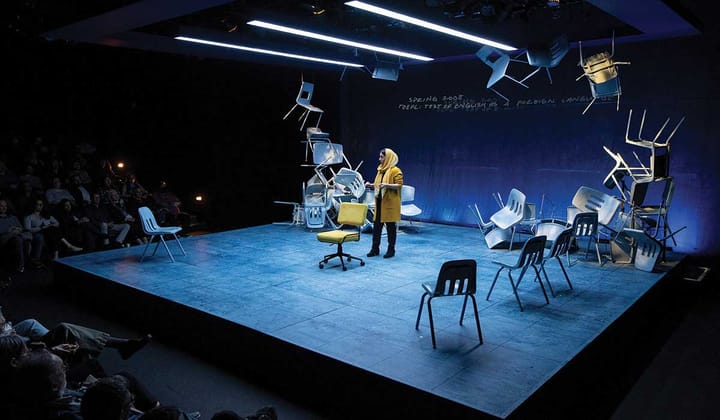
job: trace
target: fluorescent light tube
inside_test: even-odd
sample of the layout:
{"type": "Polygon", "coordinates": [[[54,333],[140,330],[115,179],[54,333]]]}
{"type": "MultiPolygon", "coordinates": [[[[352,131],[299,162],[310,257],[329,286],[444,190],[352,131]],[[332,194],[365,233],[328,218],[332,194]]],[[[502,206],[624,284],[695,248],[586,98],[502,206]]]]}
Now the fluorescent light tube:
{"type": "Polygon", "coordinates": [[[249,25],[265,28],[291,34],[329,42],[377,52],[392,55],[424,61],[432,61],[432,58],[405,52],[372,45],[348,40],[312,32],[302,30],[275,24],[257,20],[253,20],[246,23],[249,25]]]}
{"type": "Polygon", "coordinates": [[[173,39],[207,45],[233,49],[277,56],[303,60],[350,67],[362,68],[364,65],[355,63],[345,62],[321,58],[296,54],[277,51],[258,48],[240,45],[224,43],[195,38],[180,36],[178,36],[173,39]]]}
{"type": "Polygon", "coordinates": [[[359,1],[350,1],[345,3],[346,5],[401,21],[412,24],[460,38],[474,42],[494,47],[506,51],[515,51],[517,48],[493,41],[480,37],[462,32],[419,19],[406,15],[359,1]]]}

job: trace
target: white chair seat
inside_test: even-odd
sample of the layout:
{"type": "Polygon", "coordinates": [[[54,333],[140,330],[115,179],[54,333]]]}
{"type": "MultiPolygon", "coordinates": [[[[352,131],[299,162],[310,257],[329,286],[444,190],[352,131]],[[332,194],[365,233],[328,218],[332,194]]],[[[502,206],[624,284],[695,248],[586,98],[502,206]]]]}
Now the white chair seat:
{"type": "Polygon", "coordinates": [[[408,217],[413,217],[418,215],[422,213],[422,210],[414,204],[405,204],[401,206],[401,215],[408,217]]]}

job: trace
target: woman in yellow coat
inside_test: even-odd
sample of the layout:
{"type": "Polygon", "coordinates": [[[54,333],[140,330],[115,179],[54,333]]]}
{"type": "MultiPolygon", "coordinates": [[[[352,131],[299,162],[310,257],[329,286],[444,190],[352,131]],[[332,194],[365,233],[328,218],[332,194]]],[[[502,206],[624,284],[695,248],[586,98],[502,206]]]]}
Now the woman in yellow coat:
{"type": "Polygon", "coordinates": [[[397,234],[397,223],[400,219],[401,201],[400,193],[403,182],[403,173],[397,166],[399,159],[396,153],[389,148],[385,148],[380,151],[377,173],[373,184],[367,182],[365,187],[372,187],[375,191],[375,208],[372,247],[367,256],[372,257],[379,255],[380,242],[383,224],[387,227],[388,246],[384,258],[392,258],[395,254],[395,246],[397,234]]]}

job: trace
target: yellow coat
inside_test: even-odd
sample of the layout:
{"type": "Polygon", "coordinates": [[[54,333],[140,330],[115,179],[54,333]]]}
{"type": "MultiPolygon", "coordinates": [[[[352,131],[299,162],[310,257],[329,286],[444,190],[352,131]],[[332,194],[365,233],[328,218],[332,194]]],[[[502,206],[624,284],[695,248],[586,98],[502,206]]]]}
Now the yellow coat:
{"type": "MultiPolygon", "coordinates": [[[[401,189],[394,189],[386,188],[381,200],[381,222],[396,222],[400,221],[401,197],[400,195],[401,189]]],[[[387,175],[385,183],[397,184],[402,186],[403,182],[403,172],[396,166],[389,169],[389,173],[387,175]]],[[[377,198],[379,198],[381,194],[379,190],[375,192],[377,198]]]]}

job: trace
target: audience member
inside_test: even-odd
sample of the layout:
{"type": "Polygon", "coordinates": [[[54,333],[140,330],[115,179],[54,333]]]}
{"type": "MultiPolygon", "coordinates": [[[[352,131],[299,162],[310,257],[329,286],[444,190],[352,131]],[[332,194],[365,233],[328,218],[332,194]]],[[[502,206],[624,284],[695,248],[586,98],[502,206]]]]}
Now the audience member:
{"type": "Polygon", "coordinates": [[[127,240],[139,244],[145,244],[147,240],[139,220],[134,217],[126,208],[124,203],[117,191],[113,189],[108,191],[108,208],[113,221],[121,223],[128,223],[131,227],[127,240]]]}
{"type": "Polygon", "coordinates": [[[5,199],[0,199],[0,247],[3,257],[9,256],[12,260],[15,269],[19,272],[24,272],[24,260],[26,247],[25,243],[26,237],[23,232],[23,228],[17,216],[8,213],[8,203],[5,199]]]}
{"type": "Polygon", "coordinates": [[[59,222],[60,226],[61,236],[68,242],[67,246],[69,251],[74,252],[81,252],[84,248],[90,250],[94,250],[97,242],[97,237],[91,228],[87,217],[82,216],[78,216],[72,201],[65,199],[58,204],[55,213],[55,217],[59,222]],[[73,244],[80,244],[83,246],[77,246],[73,244]]]}
{"type": "Polygon", "coordinates": [[[65,173],[64,166],[61,159],[54,157],[49,160],[48,166],[43,176],[44,182],[48,185],[52,185],[52,180],[57,177],[63,182],[67,180],[67,174],[65,173]]]}
{"type": "Polygon", "coordinates": [[[52,186],[46,190],[45,195],[46,200],[49,205],[53,208],[57,206],[63,199],[67,199],[74,202],[76,200],[71,193],[67,189],[63,188],[61,179],[57,176],[51,179],[51,184],[52,186]]]}
{"type": "Polygon", "coordinates": [[[15,206],[15,210],[20,214],[24,215],[33,212],[36,200],[44,198],[44,190],[39,190],[33,189],[29,182],[21,182],[18,194],[13,201],[15,206]]]}
{"type": "Polygon", "coordinates": [[[0,191],[10,194],[16,192],[19,186],[19,179],[15,173],[9,169],[4,161],[0,161],[0,191]]]}
{"type": "Polygon", "coordinates": [[[44,252],[47,252],[52,260],[58,257],[59,244],[61,239],[60,236],[59,222],[53,216],[48,213],[42,200],[36,200],[34,210],[24,218],[24,228],[32,234],[31,261],[39,267],[43,258],[44,252]]]}
{"type": "Polygon", "coordinates": [[[156,214],[158,219],[158,223],[162,225],[179,225],[186,228],[189,223],[189,215],[181,210],[181,201],[177,195],[169,189],[166,182],[162,181],[158,189],[152,195],[155,204],[156,214]]]}
{"type": "Polygon", "coordinates": [[[83,184],[79,175],[74,175],[70,177],[71,181],[71,186],[69,190],[74,198],[75,203],[82,207],[90,204],[91,200],[91,192],[83,184]]]}
{"type": "Polygon", "coordinates": [[[44,186],[42,180],[36,173],[33,165],[28,164],[25,168],[25,172],[19,177],[21,183],[29,183],[33,190],[44,190],[44,186]]]}
{"type": "Polygon", "coordinates": [[[90,225],[103,239],[103,245],[109,245],[110,237],[111,232],[115,234],[114,242],[116,247],[122,247],[130,229],[130,225],[126,223],[115,223],[112,218],[107,206],[102,204],[100,193],[96,192],[92,194],[92,203],[84,208],[84,214],[89,220],[90,225]]]}
{"type": "Polygon", "coordinates": [[[72,352],[77,351],[91,354],[96,356],[107,347],[116,349],[123,360],[129,359],[138,351],[145,347],[151,340],[152,336],[148,334],[142,337],[132,339],[115,337],[106,332],[83,326],[67,323],[61,323],[50,330],[36,319],[26,319],[19,322],[14,325],[5,319],[0,311],[0,331],[7,329],[14,330],[15,334],[22,337],[28,342],[42,342],[52,349],[60,345],[63,352],[72,352]],[[73,347],[62,347],[69,344],[73,347]]]}
{"type": "Polygon", "coordinates": [[[82,185],[87,186],[91,185],[94,182],[85,168],[84,160],[76,157],[72,164],[72,168],[69,173],[70,178],[77,176],[79,180],[82,185]]]}
{"type": "Polygon", "coordinates": [[[12,362],[25,354],[28,350],[24,340],[20,337],[12,333],[12,328],[7,332],[0,332],[0,409],[10,402],[9,397],[11,386],[10,378],[12,370],[12,362]]]}
{"type": "Polygon", "coordinates": [[[83,420],[122,420],[135,419],[139,418],[140,413],[133,410],[133,406],[134,398],[129,389],[127,381],[122,377],[117,375],[99,379],[88,387],[84,393],[82,398],[80,410],[83,420]]]}
{"type": "Polygon", "coordinates": [[[7,418],[15,420],[26,419],[40,420],[61,419],[74,419],[81,420],[79,408],[80,404],[81,393],[67,389],[67,383],[65,373],[65,365],[62,359],[45,348],[41,347],[31,349],[13,362],[11,373],[12,386],[9,392],[12,402],[2,411],[7,418]]]}

